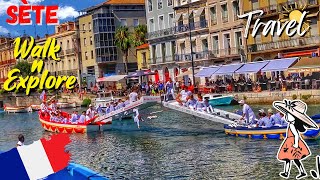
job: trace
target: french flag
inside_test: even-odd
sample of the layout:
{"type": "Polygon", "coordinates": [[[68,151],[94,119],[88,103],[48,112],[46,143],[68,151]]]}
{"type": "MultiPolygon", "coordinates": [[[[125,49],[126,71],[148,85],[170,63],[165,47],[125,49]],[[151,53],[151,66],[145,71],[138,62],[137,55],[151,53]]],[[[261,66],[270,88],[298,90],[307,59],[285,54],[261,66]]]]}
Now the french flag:
{"type": "Polygon", "coordinates": [[[58,134],[51,136],[51,140],[47,140],[43,138],[37,141],[30,145],[22,146],[12,149],[10,151],[0,154],[0,175],[1,179],[14,179],[25,180],[29,179],[34,180],[44,178],[67,167],[68,163],[70,159],[70,155],[65,151],[65,147],[70,141],[68,134],[58,134]]]}

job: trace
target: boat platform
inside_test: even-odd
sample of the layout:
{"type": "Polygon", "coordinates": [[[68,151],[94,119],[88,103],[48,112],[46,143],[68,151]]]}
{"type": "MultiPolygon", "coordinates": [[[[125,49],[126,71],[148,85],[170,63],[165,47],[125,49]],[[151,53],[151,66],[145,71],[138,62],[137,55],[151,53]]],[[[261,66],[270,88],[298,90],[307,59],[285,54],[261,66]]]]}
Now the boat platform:
{"type": "Polygon", "coordinates": [[[122,119],[122,118],[130,116],[134,113],[133,110],[135,108],[140,110],[151,106],[161,102],[161,100],[160,96],[142,96],[138,101],[131,103],[127,106],[125,107],[109,113],[98,117],[94,122],[102,122],[106,121],[122,119]]]}
{"type": "Polygon", "coordinates": [[[178,102],[174,101],[170,101],[168,102],[163,102],[163,105],[168,108],[175,110],[192,115],[198,117],[209,120],[215,122],[219,123],[228,124],[234,123],[234,120],[238,120],[242,117],[240,115],[222,110],[216,108],[212,108],[214,109],[214,113],[211,114],[206,112],[202,112],[190,109],[186,107],[179,105],[178,102]]]}

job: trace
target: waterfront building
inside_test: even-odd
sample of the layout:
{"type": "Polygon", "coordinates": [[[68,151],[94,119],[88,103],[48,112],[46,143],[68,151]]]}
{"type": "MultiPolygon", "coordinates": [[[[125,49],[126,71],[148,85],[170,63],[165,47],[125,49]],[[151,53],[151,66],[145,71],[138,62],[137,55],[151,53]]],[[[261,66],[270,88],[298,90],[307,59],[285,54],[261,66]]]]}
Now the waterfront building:
{"type": "Polygon", "coordinates": [[[149,44],[145,43],[147,44],[144,44],[140,46],[136,47],[136,54],[137,58],[138,70],[148,70],[149,68],[150,61],[149,63],[150,56],[149,45],[149,44]]]}
{"type": "MultiPolygon", "coordinates": [[[[176,62],[180,68],[188,68],[192,65],[191,61],[193,57],[194,66],[206,67],[216,65],[244,62],[246,60],[245,55],[246,49],[245,40],[243,39],[244,27],[244,21],[236,16],[242,13],[242,3],[237,0],[229,0],[225,1],[215,0],[194,0],[190,1],[176,0],[175,9],[176,19],[175,17],[176,29],[175,33],[177,44],[175,59],[176,62]]],[[[190,72],[189,75],[182,78],[186,81],[189,77],[192,80],[190,72]]]]}
{"type": "Polygon", "coordinates": [[[4,82],[7,78],[7,75],[10,70],[16,63],[16,61],[14,57],[14,45],[13,47],[14,38],[8,37],[3,37],[0,37],[0,85],[4,83],[4,82]]]}
{"type": "MultiPolygon", "coordinates": [[[[276,59],[290,57],[310,57],[319,56],[320,49],[319,48],[320,39],[319,32],[319,1],[315,0],[308,0],[304,1],[298,0],[293,1],[291,0],[243,0],[244,13],[250,12],[259,9],[264,11],[264,15],[260,17],[262,22],[266,22],[269,20],[274,20],[287,21],[291,12],[295,10],[304,11],[308,11],[306,18],[304,22],[303,27],[304,28],[310,27],[310,29],[305,36],[301,37],[297,34],[291,37],[290,37],[284,32],[280,37],[276,35],[272,37],[271,35],[266,36],[266,37],[261,34],[261,31],[258,32],[254,39],[250,34],[252,33],[252,29],[250,30],[248,40],[247,38],[248,50],[248,57],[249,61],[259,61],[271,59],[276,59]]],[[[254,17],[253,21],[256,19],[254,17]]]]}
{"type": "MultiPolygon", "coordinates": [[[[81,46],[82,65],[84,74],[91,74],[96,78],[108,75],[117,74],[125,74],[124,55],[120,49],[116,47],[115,40],[115,33],[117,28],[121,26],[127,26],[132,33],[134,28],[140,24],[146,24],[145,15],[145,8],[143,0],[110,0],[101,4],[85,9],[77,19],[77,25],[79,28],[79,35],[81,46]]],[[[137,64],[135,48],[130,48],[128,56],[128,72],[134,72],[137,70],[137,64]]]]}
{"type": "MultiPolygon", "coordinates": [[[[60,46],[61,50],[58,55],[61,61],[56,61],[52,59],[45,60],[45,67],[52,75],[57,76],[70,76],[72,75],[77,77],[81,76],[79,71],[80,69],[79,62],[80,64],[80,58],[78,57],[79,47],[77,40],[77,30],[74,22],[65,22],[55,26],[55,33],[50,35],[46,35],[42,38],[37,37],[36,42],[38,45],[42,45],[46,42],[47,38],[55,38],[60,46]]],[[[34,59],[30,58],[28,60],[31,64],[34,59]]]]}
{"type": "Polygon", "coordinates": [[[174,0],[146,0],[146,12],[148,31],[148,35],[147,37],[150,49],[150,69],[156,73],[153,80],[158,81],[167,81],[170,77],[173,78],[177,74],[178,70],[178,66],[174,60],[176,45],[175,36],[174,13],[174,0]]]}

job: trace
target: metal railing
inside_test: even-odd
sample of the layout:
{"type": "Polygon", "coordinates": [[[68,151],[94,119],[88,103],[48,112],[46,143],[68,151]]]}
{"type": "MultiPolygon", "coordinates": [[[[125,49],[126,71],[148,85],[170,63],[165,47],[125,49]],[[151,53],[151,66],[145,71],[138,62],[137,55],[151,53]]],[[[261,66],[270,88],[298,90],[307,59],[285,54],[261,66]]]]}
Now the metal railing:
{"type": "Polygon", "coordinates": [[[211,26],[214,25],[218,24],[217,23],[217,19],[216,18],[212,18],[211,16],[211,26]]]}
{"type": "Polygon", "coordinates": [[[75,53],[75,49],[73,48],[69,49],[66,50],[66,55],[70,54],[74,54],[75,53]]]}
{"type": "Polygon", "coordinates": [[[312,45],[318,45],[320,42],[320,37],[318,34],[317,36],[293,38],[289,40],[282,40],[274,42],[262,43],[258,44],[248,45],[248,51],[251,52],[257,52],[261,51],[277,49],[286,48],[300,47],[312,45]]]}
{"type": "Polygon", "coordinates": [[[175,27],[173,27],[165,29],[152,32],[148,33],[147,36],[148,39],[158,38],[161,37],[173,35],[175,32],[175,27]]]}
{"type": "Polygon", "coordinates": [[[229,21],[228,18],[228,16],[223,16],[222,19],[223,23],[225,23],[229,21]]]}
{"type": "MultiPolygon", "coordinates": [[[[192,23],[190,23],[190,30],[196,30],[206,28],[208,28],[208,25],[207,20],[201,20],[203,21],[199,21],[192,23]]],[[[185,25],[176,26],[175,32],[178,33],[180,33],[189,31],[189,24],[183,24],[185,25]]]]}

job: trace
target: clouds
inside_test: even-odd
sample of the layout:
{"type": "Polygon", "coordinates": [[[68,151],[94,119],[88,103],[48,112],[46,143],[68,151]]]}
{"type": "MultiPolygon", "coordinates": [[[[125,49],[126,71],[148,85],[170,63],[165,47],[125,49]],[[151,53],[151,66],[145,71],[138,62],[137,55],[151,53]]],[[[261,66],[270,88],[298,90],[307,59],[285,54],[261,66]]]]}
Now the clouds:
{"type": "MultiPolygon", "coordinates": [[[[6,14],[7,10],[8,7],[13,5],[17,6],[22,4],[21,0],[0,0],[0,16],[6,14]]],[[[43,1],[45,0],[27,0],[28,4],[32,5],[37,4],[38,4],[43,1]]]]}
{"type": "Polygon", "coordinates": [[[59,20],[63,20],[69,18],[75,18],[79,16],[79,12],[76,11],[73,7],[69,6],[61,6],[63,7],[59,7],[59,9],[57,13],[58,18],[59,20]]]}
{"type": "Polygon", "coordinates": [[[3,35],[7,35],[9,32],[9,30],[2,26],[0,26],[0,34],[3,35]]]}

